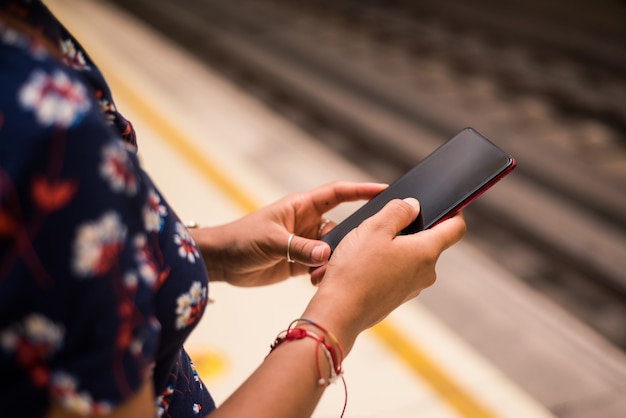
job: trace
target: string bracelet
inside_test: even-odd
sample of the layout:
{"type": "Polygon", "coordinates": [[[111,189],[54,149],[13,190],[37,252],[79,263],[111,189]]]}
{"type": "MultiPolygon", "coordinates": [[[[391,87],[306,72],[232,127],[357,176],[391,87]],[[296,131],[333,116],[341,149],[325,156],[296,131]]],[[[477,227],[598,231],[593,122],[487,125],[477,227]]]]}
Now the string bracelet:
{"type": "Polygon", "coordinates": [[[343,375],[342,363],[344,356],[342,348],[335,336],[311,320],[300,318],[291,322],[287,329],[278,334],[270,349],[270,353],[283,343],[308,338],[316,341],[316,356],[317,382],[320,387],[326,387],[333,383],[340,377],[344,387],[344,405],[340,417],[344,416],[347,405],[348,394],[346,381],[343,375]],[[318,353],[321,349],[330,366],[330,375],[325,379],[320,363],[318,353]],[[319,335],[307,329],[295,326],[299,322],[305,322],[321,330],[325,335],[319,335]],[[332,344],[327,341],[326,335],[332,340],[332,344]]]}
{"type": "Polygon", "coordinates": [[[332,347],[329,348],[329,344],[325,342],[324,337],[302,328],[291,328],[280,333],[272,345],[270,353],[277,347],[283,343],[286,342],[308,338],[312,339],[316,341],[316,349],[321,349],[331,368],[330,375],[328,378],[324,378],[318,355],[316,357],[316,365],[318,377],[318,386],[325,387],[334,382],[338,377],[333,362],[333,356],[331,353],[332,347]]]}
{"type": "MultiPolygon", "coordinates": [[[[344,357],[344,352],[342,347],[338,340],[333,333],[329,331],[324,327],[309,319],[301,317],[301,318],[296,319],[290,324],[289,328],[294,326],[300,322],[304,322],[311,325],[316,328],[329,337],[337,348],[337,349],[341,358],[333,357],[333,363],[335,365],[339,367],[336,370],[337,375],[342,375],[342,364],[344,357]]],[[[335,353],[332,350],[331,353],[335,353]]]]}

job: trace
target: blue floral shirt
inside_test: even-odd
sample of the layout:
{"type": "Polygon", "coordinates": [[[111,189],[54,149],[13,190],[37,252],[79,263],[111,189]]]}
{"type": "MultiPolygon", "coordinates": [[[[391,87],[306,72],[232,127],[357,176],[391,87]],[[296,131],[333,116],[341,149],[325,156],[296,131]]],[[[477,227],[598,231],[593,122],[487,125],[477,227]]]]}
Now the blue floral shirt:
{"type": "Polygon", "coordinates": [[[133,395],[147,378],[152,380],[155,392],[155,416],[188,417],[205,415],[216,407],[183,348],[183,343],[200,318],[207,302],[208,276],[198,249],[182,223],[138,163],[134,130],[131,124],[118,113],[102,75],[79,44],[39,1],[15,0],[0,3],[0,415],[4,417],[42,417],[53,402],[80,413],[105,413],[133,395]]]}

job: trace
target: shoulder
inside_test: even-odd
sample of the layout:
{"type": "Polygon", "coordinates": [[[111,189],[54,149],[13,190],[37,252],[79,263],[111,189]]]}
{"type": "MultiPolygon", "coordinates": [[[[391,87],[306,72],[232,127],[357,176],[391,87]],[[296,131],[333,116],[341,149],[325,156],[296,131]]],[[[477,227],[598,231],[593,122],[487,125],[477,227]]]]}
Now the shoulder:
{"type": "Polygon", "coordinates": [[[0,27],[0,111],[0,166],[14,176],[35,158],[51,151],[52,141],[58,142],[60,137],[66,142],[75,141],[84,142],[84,138],[89,138],[89,146],[93,146],[98,142],[109,141],[115,134],[101,112],[98,99],[80,72],[60,61],[18,33],[9,34],[0,27]]]}

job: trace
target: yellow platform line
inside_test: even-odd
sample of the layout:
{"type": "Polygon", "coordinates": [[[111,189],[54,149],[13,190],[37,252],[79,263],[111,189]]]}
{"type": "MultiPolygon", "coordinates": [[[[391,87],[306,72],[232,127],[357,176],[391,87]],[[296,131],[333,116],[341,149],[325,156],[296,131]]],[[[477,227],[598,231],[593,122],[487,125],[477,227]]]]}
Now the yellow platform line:
{"type": "MultiPolygon", "coordinates": [[[[105,72],[114,92],[125,103],[138,115],[149,123],[158,132],[163,140],[197,171],[204,180],[215,185],[238,206],[246,212],[250,212],[258,209],[259,205],[248,197],[243,188],[233,182],[211,161],[204,155],[198,152],[184,133],[163,114],[119,78],[115,77],[114,72],[105,72]]],[[[403,334],[387,321],[383,321],[374,327],[371,331],[389,350],[407,366],[429,384],[433,390],[463,417],[472,418],[489,418],[497,416],[483,406],[457,384],[429,358],[427,354],[410,342],[403,334]]]]}
{"type": "Polygon", "coordinates": [[[458,385],[428,357],[426,353],[413,344],[395,327],[388,321],[383,321],[372,328],[371,332],[410,369],[417,374],[444,400],[463,417],[471,418],[491,418],[497,416],[478,402],[458,385]]]}
{"type": "Polygon", "coordinates": [[[167,116],[158,110],[128,85],[108,72],[107,77],[107,82],[114,87],[113,92],[118,96],[144,120],[148,121],[151,127],[175,152],[179,153],[181,158],[197,171],[201,178],[217,187],[221,191],[241,209],[247,214],[259,208],[259,204],[250,198],[248,194],[219,169],[207,156],[199,152],[185,134],[174,124],[169,122],[167,116]]]}

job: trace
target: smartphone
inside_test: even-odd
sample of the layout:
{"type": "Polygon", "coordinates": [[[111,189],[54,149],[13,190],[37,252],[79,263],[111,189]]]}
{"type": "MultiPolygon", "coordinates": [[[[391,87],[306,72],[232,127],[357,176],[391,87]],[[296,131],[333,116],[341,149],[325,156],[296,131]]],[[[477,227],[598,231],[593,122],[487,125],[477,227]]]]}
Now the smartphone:
{"type": "Polygon", "coordinates": [[[466,128],[444,143],[407,173],[395,181],[386,189],[370,200],[320,239],[328,243],[333,251],[344,236],[366,219],[376,213],[392,199],[414,197],[420,202],[420,213],[417,219],[400,233],[409,234],[430,228],[455,214],[515,168],[516,164],[515,159],[472,128],[466,128]]]}

